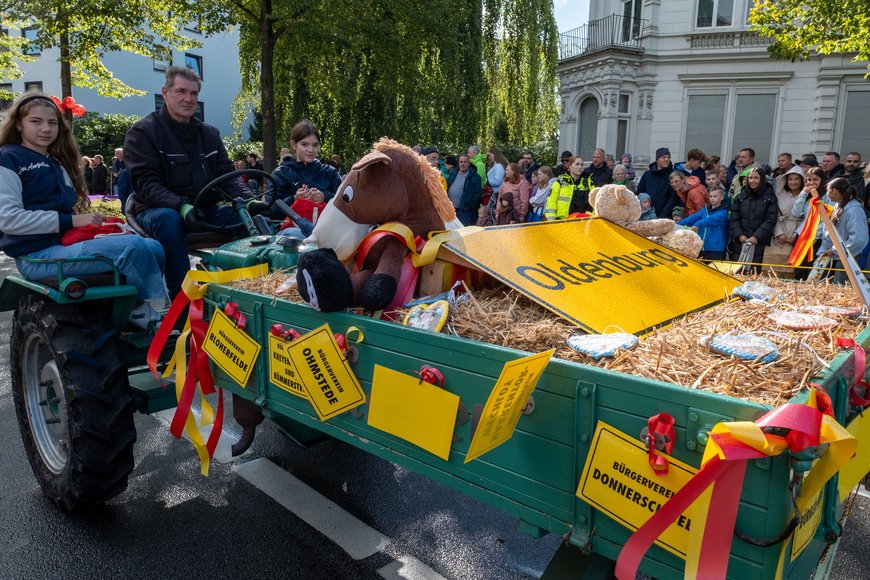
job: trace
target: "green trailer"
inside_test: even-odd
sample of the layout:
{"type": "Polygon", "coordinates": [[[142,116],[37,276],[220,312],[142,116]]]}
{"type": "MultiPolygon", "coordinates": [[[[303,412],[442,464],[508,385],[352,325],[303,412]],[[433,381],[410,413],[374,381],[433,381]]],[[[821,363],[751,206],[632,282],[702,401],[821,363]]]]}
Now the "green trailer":
{"type": "MultiPolygon", "coordinates": [[[[302,304],[213,282],[204,297],[207,321],[232,301],[247,318],[246,333],[262,347],[243,386],[212,364],[216,385],[255,404],[281,431],[301,445],[312,446],[327,436],[339,439],[516,516],[522,529],[537,538],[550,532],[566,538],[548,573],[566,562],[569,577],[607,577],[632,531],[612,515],[576,496],[582,472],[596,442],[596,428],[603,422],[638,443],[650,417],[665,411],[675,418],[674,459],[697,469],[711,428],[722,421],[754,421],[768,410],[764,405],[562,360],[549,361],[509,440],[466,464],[472,434],[474,408],[484,406],[506,363],[533,354],[347,313],[322,313],[302,304]],[[347,361],[367,397],[366,404],[322,421],[309,401],[269,378],[269,338],[274,324],[306,334],[325,325],[334,333],[359,328],[364,339],[348,348],[347,361]],[[372,384],[378,366],[411,375],[426,364],[443,374],[443,388],[462,402],[446,459],[368,424],[372,384]]],[[[0,288],[0,309],[16,311],[12,353],[13,389],[28,453],[40,484],[51,498],[68,508],[107,500],[123,490],[132,466],[132,411],[152,412],[174,406],[173,389],[158,384],[144,364],[150,337],[121,330],[131,304],[131,288],[116,278],[107,286],[77,287],[60,277],[54,287],[8,275],[0,288]],[[102,422],[95,406],[85,417],[68,412],[86,400],[99,407],[95,393],[116,400],[111,422],[100,423],[96,436],[89,422],[102,422]],[[82,475],[93,462],[101,468],[97,479],[84,479],[82,475]],[[99,385],[88,377],[107,376],[99,385]],[[120,448],[110,442],[120,437],[120,448]]],[[[796,523],[790,485],[794,473],[809,469],[813,456],[793,457],[787,454],[749,462],[743,487],[728,567],[728,577],[775,578],[781,553],[785,578],[808,578],[824,574],[838,545],[846,506],[839,499],[836,476],[827,483],[809,518],[796,523]],[[802,527],[801,551],[790,549],[795,523],[802,527]]],[[[294,249],[260,237],[250,242],[236,242],[209,258],[210,269],[235,268],[276,261],[286,266],[294,249]]],[[[830,396],[837,422],[847,426],[860,410],[849,405],[848,393],[854,381],[854,354],[844,351],[817,382],[830,396]]],[[[673,550],[655,545],[641,562],[641,571],[659,579],[683,577],[685,562],[673,550]]],[[[869,329],[856,339],[862,346],[870,343],[869,329]]],[[[164,365],[172,351],[168,347],[161,357],[164,365]]]]}
{"type": "MultiPolygon", "coordinates": [[[[248,382],[242,386],[215,366],[216,384],[256,404],[284,432],[302,445],[328,434],[519,517],[521,528],[536,538],[550,532],[564,536],[581,569],[589,568],[591,578],[602,572],[601,561],[615,561],[632,530],[576,496],[584,465],[595,444],[596,427],[602,422],[639,441],[650,417],[665,410],[675,418],[674,458],[698,468],[710,429],[719,422],[755,420],[770,409],[764,405],[572,362],[554,359],[549,362],[520,418],[511,439],[475,460],[465,463],[475,421],[467,420],[472,409],[485,404],[505,364],[529,353],[347,313],[322,313],[302,304],[225,285],[210,284],[205,300],[211,312],[234,302],[248,319],[246,333],[263,346],[248,382]],[[322,422],[309,401],[269,378],[269,331],[276,323],[304,334],[326,325],[335,333],[358,327],[365,339],[352,347],[351,368],[368,396],[368,403],[322,422]],[[462,405],[447,460],[367,424],[368,407],[376,365],[412,375],[423,364],[437,369],[444,376],[443,388],[460,397],[462,405]]],[[[749,462],[736,527],[742,539],[733,540],[728,570],[729,577],[775,578],[781,551],[792,536],[794,513],[790,484],[797,461],[787,454],[749,462]]],[[[816,528],[808,533],[804,524],[801,552],[786,547],[783,573],[788,578],[812,578],[821,562],[830,562],[841,534],[844,505],[839,501],[834,477],[812,509],[816,528]]],[[[847,404],[847,393],[852,383],[854,359],[850,351],[837,357],[818,383],[831,397],[838,422],[846,425],[858,411],[847,404]]],[[[641,571],[657,578],[676,578],[684,575],[684,560],[665,548],[654,546],[643,561],[641,571]]],[[[862,345],[870,341],[869,329],[857,339],[862,345]]]]}

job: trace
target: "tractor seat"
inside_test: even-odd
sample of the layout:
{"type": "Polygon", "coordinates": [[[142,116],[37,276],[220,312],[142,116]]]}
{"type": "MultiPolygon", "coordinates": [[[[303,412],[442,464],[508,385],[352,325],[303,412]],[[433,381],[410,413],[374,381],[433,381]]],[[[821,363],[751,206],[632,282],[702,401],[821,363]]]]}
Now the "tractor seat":
{"type": "MultiPolygon", "coordinates": [[[[233,240],[217,232],[187,232],[184,239],[187,250],[197,250],[218,247],[233,240]]],[[[127,224],[137,233],[143,237],[150,237],[144,230],[132,211],[134,202],[135,193],[129,196],[125,205],[124,211],[127,224]]]]}

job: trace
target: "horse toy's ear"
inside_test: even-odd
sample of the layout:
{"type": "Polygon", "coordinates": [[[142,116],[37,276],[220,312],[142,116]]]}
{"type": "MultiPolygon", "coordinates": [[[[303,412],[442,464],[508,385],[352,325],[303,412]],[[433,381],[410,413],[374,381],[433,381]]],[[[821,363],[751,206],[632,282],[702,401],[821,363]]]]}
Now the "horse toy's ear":
{"type": "Polygon", "coordinates": [[[352,171],[359,171],[371,165],[382,163],[389,165],[392,161],[390,157],[383,153],[378,151],[372,151],[364,156],[356,163],[352,167],[352,171]]]}

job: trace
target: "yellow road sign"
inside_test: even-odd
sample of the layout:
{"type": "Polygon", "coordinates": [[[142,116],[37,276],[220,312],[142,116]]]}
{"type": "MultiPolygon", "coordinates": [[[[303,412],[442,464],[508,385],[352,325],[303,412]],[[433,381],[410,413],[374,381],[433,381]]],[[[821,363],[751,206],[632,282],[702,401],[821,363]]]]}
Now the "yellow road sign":
{"type": "Polygon", "coordinates": [[[294,395],[298,396],[302,398],[307,398],[307,393],[296,370],[295,366],[288,355],[288,343],[281,338],[269,334],[268,340],[269,344],[269,379],[271,383],[294,395]]]}
{"type": "Polygon", "coordinates": [[[401,438],[447,461],[449,456],[460,400],[459,396],[420,379],[376,364],[374,370],[368,416],[368,425],[401,438]]]}
{"type": "Polygon", "coordinates": [[[740,281],[598,217],[468,230],[460,239],[444,244],[448,250],[465,261],[495,277],[555,313],[591,332],[602,333],[611,325],[630,333],[643,333],[687,313],[706,308],[724,300],[740,281]]]}
{"type": "Polygon", "coordinates": [[[212,361],[242,387],[246,385],[252,371],[261,348],[259,344],[244,332],[236,327],[235,323],[220,310],[216,309],[205,338],[204,350],[212,361]]]}
{"type": "Polygon", "coordinates": [[[465,461],[467,463],[500,445],[511,438],[518,422],[522,411],[555,350],[551,350],[508,362],[504,365],[498,380],[492,390],[473,435],[465,461]]]}
{"type": "MultiPolygon", "coordinates": [[[[599,420],[576,494],[581,499],[627,527],[635,531],[693,477],[697,470],[669,456],[669,466],[667,474],[656,474],[649,464],[647,450],[637,438],[633,438],[599,420]]],[[[693,512],[699,499],[658,537],[656,543],[668,551],[685,559],[689,536],[693,529],[693,512]]]]}
{"type": "Polygon", "coordinates": [[[295,369],[295,373],[306,391],[307,396],[319,417],[323,421],[361,405],[366,401],[365,393],[344,357],[328,325],[325,324],[287,345],[287,356],[295,369]]]}
{"type": "Polygon", "coordinates": [[[802,514],[793,534],[791,552],[791,561],[796,560],[800,554],[809,544],[822,520],[823,511],[822,507],[823,493],[824,489],[817,492],[813,500],[802,514]]]}

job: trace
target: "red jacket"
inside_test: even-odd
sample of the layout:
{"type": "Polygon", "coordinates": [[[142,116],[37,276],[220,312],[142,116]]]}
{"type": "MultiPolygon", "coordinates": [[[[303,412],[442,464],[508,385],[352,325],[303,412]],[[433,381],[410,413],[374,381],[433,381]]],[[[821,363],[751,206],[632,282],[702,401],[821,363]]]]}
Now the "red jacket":
{"type": "Polygon", "coordinates": [[[687,188],[682,191],[677,191],[677,194],[685,208],[684,217],[687,217],[703,209],[709,201],[708,192],[705,185],[700,182],[699,178],[692,176],[686,178],[687,188]]]}

